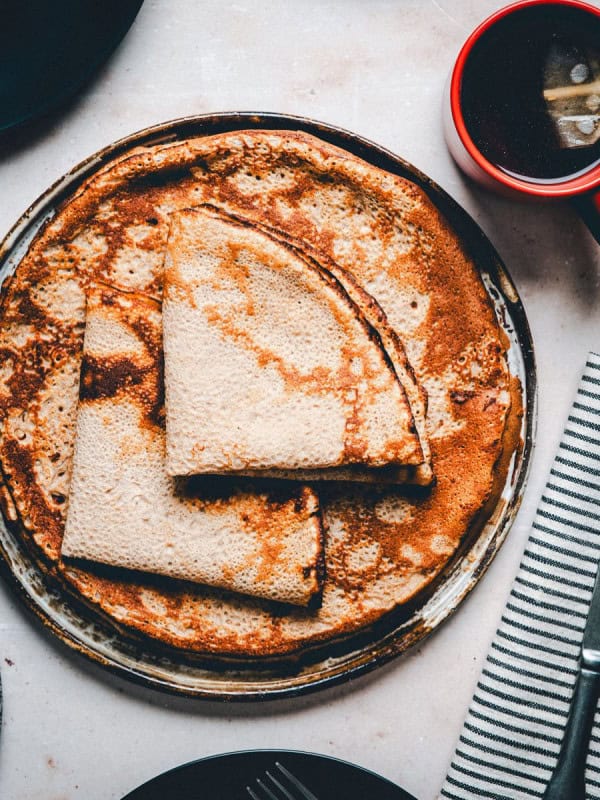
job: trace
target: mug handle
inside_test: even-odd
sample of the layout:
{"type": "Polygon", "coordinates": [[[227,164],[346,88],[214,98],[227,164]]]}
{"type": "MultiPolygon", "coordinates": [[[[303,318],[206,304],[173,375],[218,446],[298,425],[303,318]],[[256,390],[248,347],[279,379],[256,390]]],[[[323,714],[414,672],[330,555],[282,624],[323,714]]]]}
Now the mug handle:
{"type": "Polygon", "coordinates": [[[571,201],[578,213],[589,229],[596,241],[600,243],[600,188],[599,189],[572,197],[571,201]]]}

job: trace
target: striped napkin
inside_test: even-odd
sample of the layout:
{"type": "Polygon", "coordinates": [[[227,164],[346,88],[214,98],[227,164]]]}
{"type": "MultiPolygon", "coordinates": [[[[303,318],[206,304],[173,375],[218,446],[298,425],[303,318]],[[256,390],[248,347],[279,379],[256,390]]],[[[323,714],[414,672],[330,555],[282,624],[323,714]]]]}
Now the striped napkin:
{"type": "MultiPolygon", "coordinates": [[[[529,800],[541,797],[556,763],[567,718],[585,624],[600,554],[600,355],[590,353],[532,529],[517,576],[475,692],[441,796],[450,800],[529,800]]],[[[600,798],[600,715],[597,714],[588,758],[587,775],[587,798],[600,798]]]]}

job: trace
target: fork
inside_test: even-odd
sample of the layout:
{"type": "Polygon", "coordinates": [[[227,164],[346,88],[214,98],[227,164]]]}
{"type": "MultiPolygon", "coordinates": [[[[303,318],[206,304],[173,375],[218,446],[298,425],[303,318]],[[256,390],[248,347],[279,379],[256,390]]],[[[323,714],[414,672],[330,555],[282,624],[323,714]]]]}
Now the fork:
{"type": "Polygon", "coordinates": [[[254,800],[319,800],[316,796],[297,778],[279,762],[275,762],[275,767],[281,774],[277,777],[267,770],[263,779],[257,777],[255,787],[247,786],[246,790],[249,796],[254,800]],[[281,781],[282,776],[287,779],[288,789],[281,781]],[[277,794],[272,790],[277,790],[277,794]],[[290,790],[289,783],[292,787],[290,790]]]}

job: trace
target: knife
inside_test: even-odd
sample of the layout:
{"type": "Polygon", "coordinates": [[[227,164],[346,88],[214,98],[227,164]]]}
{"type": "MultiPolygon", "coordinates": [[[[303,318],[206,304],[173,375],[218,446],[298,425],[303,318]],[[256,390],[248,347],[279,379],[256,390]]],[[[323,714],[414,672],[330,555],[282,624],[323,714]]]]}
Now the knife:
{"type": "Polygon", "coordinates": [[[596,577],[589,613],[584,632],[580,661],[570,710],[559,757],[555,770],[543,796],[543,800],[585,800],[585,773],[587,753],[600,690],[600,568],[596,577]]]}

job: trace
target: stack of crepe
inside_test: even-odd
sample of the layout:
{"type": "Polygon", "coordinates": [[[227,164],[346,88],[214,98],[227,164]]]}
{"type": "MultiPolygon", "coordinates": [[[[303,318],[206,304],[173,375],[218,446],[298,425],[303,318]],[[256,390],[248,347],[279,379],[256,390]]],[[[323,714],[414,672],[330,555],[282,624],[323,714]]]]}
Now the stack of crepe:
{"type": "Polygon", "coordinates": [[[364,631],[435,584],[462,546],[474,554],[482,526],[505,508],[499,498],[519,457],[523,394],[509,357],[511,346],[482,277],[489,255],[477,266],[460,236],[421,187],[306,132],[253,129],[228,131],[130,148],[92,172],[40,230],[0,294],[0,507],[26,545],[66,589],[119,627],[171,648],[227,658],[282,656],[364,631]],[[167,437],[174,456],[193,443],[191,471],[216,467],[198,461],[207,438],[213,459],[219,454],[209,434],[240,445],[227,454],[216,475],[169,476],[166,465],[167,437]],[[217,409],[203,409],[209,430],[173,415],[178,388],[189,388],[189,404],[205,402],[190,390],[199,373],[210,376],[202,390],[214,396],[217,409]],[[217,349],[205,352],[191,338],[179,356],[189,356],[188,373],[174,372],[169,341],[185,317],[217,349]],[[213,270],[174,287],[172,278],[186,277],[183,244],[188,233],[213,270]],[[285,253],[286,281],[265,271],[261,285],[247,253],[262,254],[267,241],[269,253],[285,253]],[[378,428],[376,399],[398,418],[394,461],[381,458],[389,428],[378,428]],[[219,209],[231,258],[219,266],[214,235],[203,228],[219,209]],[[403,390],[417,436],[379,366],[391,365],[403,390]],[[306,418],[291,412],[314,407],[311,447],[298,443],[306,418]],[[247,595],[247,591],[289,600],[291,575],[297,567],[294,606],[247,595]],[[261,428],[249,415],[260,399],[268,414],[261,428]],[[253,450],[263,430],[277,453],[253,450]],[[283,552],[291,533],[313,544],[283,552]],[[365,396],[358,369],[381,388],[365,396]],[[67,514],[70,518],[64,551],[89,560],[61,559],[67,514]],[[316,333],[321,333],[322,363],[312,357],[316,333]],[[91,559],[138,568],[137,572],[100,566],[91,559]],[[324,312],[323,303],[336,322],[323,336],[324,312]],[[175,326],[162,327],[172,299],[175,326]],[[227,399],[237,392],[245,401],[232,411],[227,399]],[[254,386],[248,364],[258,365],[261,383],[254,386]],[[298,305],[304,294],[321,299],[314,306],[298,305]],[[360,350],[359,362],[348,362],[350,344],[360,350]],[[319,561],[315,546],[325,559],[322,594],[319,561]],[[424,489],[398,485],[402,481],[432,485],[424,489]],[[73,492],[71,486],[76,438],[77,460],[73,492]],[[294,276],[311,269],[301,287],[294,276]],[[242,422],[249,430],[244,440],[236,429],[242,422]],[[161,373],[166,349],[167,386],[161,373]],[[232,238],[247,230],[246,244],[232,238]],[[227,377],[221,393],[212,384],[227,377]],[[192,442],[170,441],[182,433],[192,442]]]}
{"type": "Polygon", "coordinates": [[[425,395],[416,380],[401,343],[374,299],[342,268],[304,242],[209,205],[172,212],[165,251],[162,300],[97,284],[88,289],[73,469],[62,555],[177,578],[304,607],[319,597],[324,581],[324,524],[318,499],[320,481],[428,485],[433,476],[425,428],[425,395]]]}

